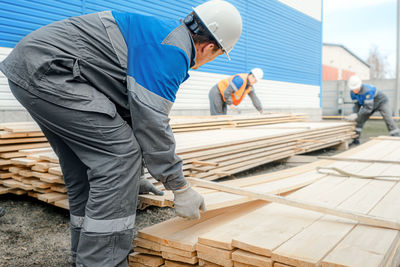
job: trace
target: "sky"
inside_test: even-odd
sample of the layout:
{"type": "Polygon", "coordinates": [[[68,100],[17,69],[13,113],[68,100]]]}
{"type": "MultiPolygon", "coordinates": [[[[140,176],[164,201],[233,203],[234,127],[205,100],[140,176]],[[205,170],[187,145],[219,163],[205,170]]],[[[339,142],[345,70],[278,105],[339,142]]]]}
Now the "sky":
{"type": "Polygon", "coordinates": [[[367,59],[371,48],[376,46],[381,54],[387,57],[390,71],[394,76],[396,68],[396,52],[397,48],[396,44],[397,12],[397,0],[323,0],[323,42],[327,43],[342,44],[363,60],[367,59]]]}

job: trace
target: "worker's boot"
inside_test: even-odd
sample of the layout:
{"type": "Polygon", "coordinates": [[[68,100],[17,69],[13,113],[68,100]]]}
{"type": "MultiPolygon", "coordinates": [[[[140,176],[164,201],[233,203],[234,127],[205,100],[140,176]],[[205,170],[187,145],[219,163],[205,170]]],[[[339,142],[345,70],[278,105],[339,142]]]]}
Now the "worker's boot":
{"type": "Polygon", "coordinates": [[[1,207],[0,208],[0,217],[4,216],[5,214],[5,209],[1,207]]]}
{"type": "Polygon", "coordinates": [[[360,140],[359,137],[356,138],[352,140],[354,141],[350,144],[353,145],[359,145],[360,144],[360,140]]]}
{"type": "Polygon", "coordinates": [[[354,138],[352,143],[350,144],[353,145],[358,145],[360,144],[360,140],[361,132],[362,131],[356,130],[357,137],[354,138]]]}

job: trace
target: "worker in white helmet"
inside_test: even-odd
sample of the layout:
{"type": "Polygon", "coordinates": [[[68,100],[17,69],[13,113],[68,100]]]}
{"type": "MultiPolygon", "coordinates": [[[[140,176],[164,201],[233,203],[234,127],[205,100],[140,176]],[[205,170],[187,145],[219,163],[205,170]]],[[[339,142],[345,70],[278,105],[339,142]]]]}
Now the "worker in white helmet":
{"type": "Polygon", "coordinates": [[[383,92],[379,91],[376,87],[367,84],[363,84],[361,80],[358,76],[354,75],[349,78],[347,85],[350,90],[350,94],[351,98],[354,103],[353,108],[353,113],[346,117],[346,120],[351,121],[356,121],[356,132],[358,136],[354,139],[353,144],[360,144],[360,140],[359,140],[363,127],[365,123],[374,112],[379,111],[381,114],[386,124],[388,130],[391,136],[400,136],[400,132],[398,127],[392,117],[392,112],[390,107],[388,98],[383,92]]]}
{"type": "Polygon", "coordinates": [[[189,68],[195,69],[223,54],[228,55],[241,35],[242,21],[238,10],[227,1],[207,1],[196,7],[183,21],[169,20],[133,13],[108,11],[80,16],[53,23],[33,32],[20,41],[10,54],[0,65],[0,69],[7,77],[12,92],[39,125],[59,158],[68,193],[71,222],[71,248],[74,266],[128,267],[127,256],[131,248],[138,196],[138,192],[159,192],[145,179],[140,179],[143,159],[151,175],[162,183],[167,190],[172,190],[175,196],[175,210],[179,216],[197,220],[205,206],[203,197],[189,186],[183,174],[182,161],[175,153],[175,141],[169,122],[168,115],[175,100],[178,88],[189,76],[189,68]]]}
{"type": "Polygon", "coordinates": [[[223,115],[227,114],[227,106],[232,109],[239,105],[246,95],[250,95],[249,96],[255,108],[261,113],[263,112],[263,108],[261,102],[257,96],[254,89],[254,84],[262,80],[263,76],[263,70],[259,68],[253,68],[249,73],[237,74],[227,78],[220,81],[214,86],[209,90],[210,111],[211,115],[223,115]]]}

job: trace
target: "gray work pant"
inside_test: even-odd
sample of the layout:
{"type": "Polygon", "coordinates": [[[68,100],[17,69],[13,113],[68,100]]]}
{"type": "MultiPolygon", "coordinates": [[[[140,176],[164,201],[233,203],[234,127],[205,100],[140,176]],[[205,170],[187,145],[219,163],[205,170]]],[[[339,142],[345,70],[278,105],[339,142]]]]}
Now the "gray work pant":
{"type": "Polygon", "coordinates": [[[219,90],[217,85],[214,85],[209,92],[210,113],[212,115],[226,115],[227,113],[227,106],[223,99],[221,94],[219,90]]]}
{"type": "Polygon", "coordinates": [[[79,111],[59,106],[41,99],[15,84],[9,81],[10,87],[13,94],[28,111],[41,128],[59,158],[68,194],[71,218],[71,249],[75,266],[128,266],[127,256],[131,248],[138,193],[138,183],[142,162],[142,158],[140,148],[134,136],[131,127],[117,114],[114,118],[102,113],[79,111]]]}
{"type": "Polygon", "coordinates": [[[374,112],[379,111],[381,114],[388,130],[390,135],[395,136],[399,136],[400,132],[396,123],[391,116],[392,112],[388,102],[381,103],[372,113],[368,114],[364,114],[358,117],[356,121],[356,132],[360,135],[362,131],[362,129],[365,123],[374,112]]]}

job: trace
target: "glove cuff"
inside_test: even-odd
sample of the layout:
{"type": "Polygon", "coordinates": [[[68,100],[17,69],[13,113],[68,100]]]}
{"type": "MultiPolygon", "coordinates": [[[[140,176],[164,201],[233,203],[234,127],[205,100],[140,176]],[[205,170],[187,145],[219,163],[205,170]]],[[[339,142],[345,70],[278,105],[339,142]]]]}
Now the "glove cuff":
{"type": "Polygon", "coordinates": [[[176,194],[181,194],[189,190],[191,187],[190,183],[188,183],[188,186],[182,189],[174,190],[173,193],[176,194]]]}

